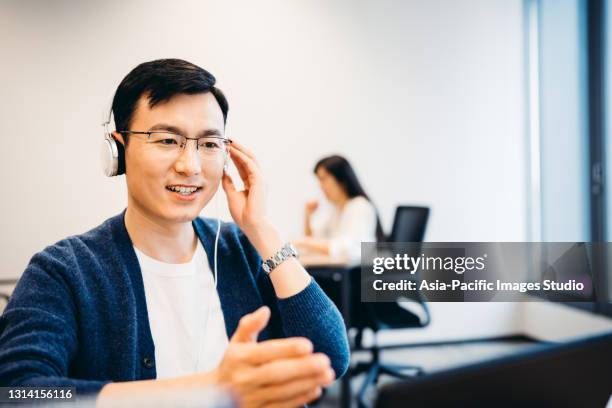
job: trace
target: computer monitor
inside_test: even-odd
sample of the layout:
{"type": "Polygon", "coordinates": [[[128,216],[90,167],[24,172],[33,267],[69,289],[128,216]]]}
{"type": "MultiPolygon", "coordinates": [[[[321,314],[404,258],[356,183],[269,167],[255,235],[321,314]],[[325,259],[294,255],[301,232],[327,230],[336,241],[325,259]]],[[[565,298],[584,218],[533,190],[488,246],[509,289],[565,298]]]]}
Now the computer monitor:
{"type": "Polygon", "coordinates": [[[416,379],[381,386],[376,403],[376,408],[423,407],[576,407],[605,407],[612,394],[612,333],[604,335],[553,345],[542,345],[518,354],[430,374],[416,379]]]}

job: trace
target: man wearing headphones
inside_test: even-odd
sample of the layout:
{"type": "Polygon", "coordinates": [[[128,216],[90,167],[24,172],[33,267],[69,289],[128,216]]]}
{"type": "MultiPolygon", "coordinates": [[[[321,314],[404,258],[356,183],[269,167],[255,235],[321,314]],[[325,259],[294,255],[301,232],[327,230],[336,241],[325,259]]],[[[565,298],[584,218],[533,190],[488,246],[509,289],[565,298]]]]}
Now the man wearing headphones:
{"type": "Polygon", "coordinates": [[[230,388],[243,406],[299,406],[316,399],[324,388],[347,370],[349,353],[345,329],[337,309],[297,261],[293,247],[284,243],[266,216],[262,175],[253,153],[224,135],[228,104],[211,73],[183,60],[169,59],[143,63],[130,72],[119,85],[112,104],[116,131],[105,134],[105,173],[110,176],[126,173],[128,204],[125,211],[84,234],[67,238],[33,256],[0,320],[0,386],[58,386],[75,387],[77,395],[96,395],[100,403],[120,396],[143,394],[154,395],[157,390],[198,390],[210,385],[230,388]],[[227,196],[230,212],[235,223],[222,223],[197,217],[221,184],[227,196]],[[245,188],[239,192],[226,170],[230,160],[236,166],[245,188]]]}

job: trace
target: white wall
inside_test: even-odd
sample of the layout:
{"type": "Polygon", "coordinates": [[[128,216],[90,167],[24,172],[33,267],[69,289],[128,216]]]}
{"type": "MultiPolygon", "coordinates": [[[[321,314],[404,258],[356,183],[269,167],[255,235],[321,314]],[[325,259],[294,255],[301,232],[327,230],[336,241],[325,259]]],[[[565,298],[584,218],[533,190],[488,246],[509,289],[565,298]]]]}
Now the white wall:
{"type": "Polygon", "coordinates": [[[351,158],[365,186],[378,205],[388,229],[395,206],[401,203],[421,203],[433,206],[428,241],[522,241],[526,239],[526,194],[522,36],[522,4],[521,0],[349,1],[223,1],[131,2],[31,1],[12,0],[0,2],[1,106],[3,154],[0,169],[4,191],[0,206],[0,258],[0,278],[19,276],[33,253],[67,235],[83,232],[121,210],[126,204],[124,180],[103,178],[98,162],[102,114],[121,78],[139,62],[164,57],[179,57],[198,63],[216,75],[230,102],[228,134],[254,148],[268,176],[270,213],[288,238],[299,234],[303,201],[319,193],[310,169],[321,155],[338,152],[351,158]]]}
{"type": "Polygon", "coordinates": [[[533,301],[517,304],[516,315],[520,332],[542,341],[563,341],[612,332],[612,319],[603,315],[596,314],[573,307],[569,307],[558,303],[533,301]]]}

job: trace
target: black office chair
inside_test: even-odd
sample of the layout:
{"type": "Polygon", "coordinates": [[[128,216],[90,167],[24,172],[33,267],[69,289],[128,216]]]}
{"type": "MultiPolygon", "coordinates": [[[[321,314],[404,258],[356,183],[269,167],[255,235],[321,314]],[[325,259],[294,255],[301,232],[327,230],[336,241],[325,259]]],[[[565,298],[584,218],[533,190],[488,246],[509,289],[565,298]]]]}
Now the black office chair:
{"type": "Polygon", "coordinates": [[[391,233],[387,239],[388,242],[422,242],[424,237],[427,223],[430,211],[428,207],[408,206],[397,206],[391,233]]]}
{"type": "MultiPolygon", "coordinates": [[[[350,370],[350,375],[354,376],[366,372],[366,377],[359,390],[357,400],[360,407],[366,406],[364,398],[367,391],[372,384],[377,384],[379,377],[383,374],[402,379],[406,379],[423,374],[422,368],[417,366],[382,363],[380,359],[381,348],[377,342],[377,333],[386,330],[414,328],[422,328],[430,323],[430,315],[426,303],[418,294],[412,299],[400,299],[395,302],[378,302],[374,303],[362,302],[360,298],[361,284],[360,270],[352,270],[351,275],[352,296],[351,303],[351,327],[358,329],[354,341],[354,350],[368,350],[371,354],[371,361],[359,363],[350,370]],[[370,328],[374,333],[374,345],[364,349],[362,343],[363,329],[370,328]]],[[[391,235],[387,238],[387,242],[422,242],[423,240],[429,214],[429,208],[425,207],[401,206],[396,209],[391,235]]],[[[397,274],[396,279],[404,277],[397,274]]],[[[415,251],[420,251],[420,245],[415,251]]]]}

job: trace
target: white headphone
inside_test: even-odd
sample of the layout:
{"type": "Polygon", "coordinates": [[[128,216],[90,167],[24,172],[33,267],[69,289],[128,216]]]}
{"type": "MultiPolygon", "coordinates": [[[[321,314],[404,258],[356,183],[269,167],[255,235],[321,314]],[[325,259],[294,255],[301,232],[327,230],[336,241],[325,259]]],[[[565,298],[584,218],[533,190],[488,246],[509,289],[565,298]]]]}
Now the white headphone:
{"type": "Polygon", "coordinates": [[[103,171],[107,177],[111,177],[123,174],[125,173],[125,162],[124,145],[118,142],[111,133],[110,128],[111,120],[113,112],[112,113],[112,106],[109,110],[106,121],[101,124],[104,128],[104,139],[101,146],[101,155],[103,171]]]}

